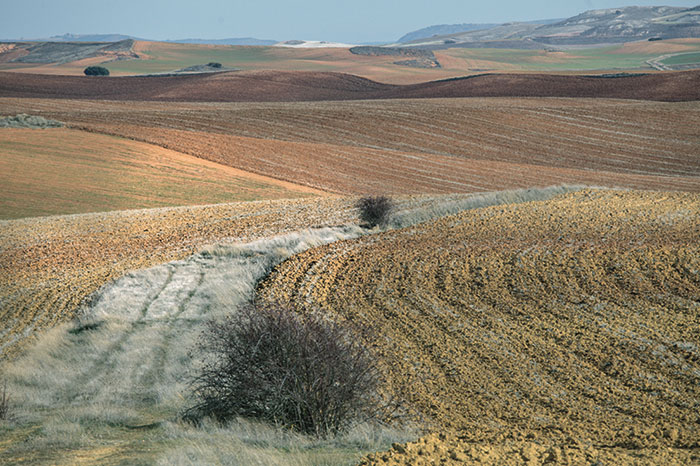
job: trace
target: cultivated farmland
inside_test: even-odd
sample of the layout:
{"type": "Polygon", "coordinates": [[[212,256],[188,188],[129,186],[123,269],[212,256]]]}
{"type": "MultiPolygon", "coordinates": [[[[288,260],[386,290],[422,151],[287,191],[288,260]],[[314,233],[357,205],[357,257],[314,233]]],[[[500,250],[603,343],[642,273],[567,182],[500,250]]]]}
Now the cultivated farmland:
{"type": "MultiPolygon", "coordinates": [[[[17,462],[73,464],[76,458],[107,464],[124,460],[169,463],[188,460],[245,464],[258,461],[304,464],[314,462],[346,464],[365,452],[388,447],[391,442],[416,436],[410,432],[367,427],[338,440],[320,441],[245,423],[222,427],[193,428],[177,421],[188,400],[186,375],[193,365],[188,353],[207,319],[231,312],[251,297],[256,284],[273,266],[292,254],[332,241],[369,233],[350,223],[356,218],[350,199],[326,198],[293,201],[252,202],[204,207],[166,208],[9,221],[3,223],[2,283],[15,283],[2,289],[3,321],[8,323],[3,337],[4,375],[17,403],[18,420],[0,424],[6,442],[0,445],[0,461],[17,462]],[[79,299],[105,283],[102,289],[78,309],[79,299]],[[269,237],[311,225],[325,228],[313,228],[274,238],[269,237]],[[39,335],[37,344],[27,345],[28,337],[39,335]],[[76,316],[72,323],[60,324],[76,316]]],[[[480,196],[425,196],[397,199],[397,222],[405,224],[479,206],[548,198],[573,189],[564,187],[541,190],[528,190],[480,196]]]]}
{"type": "Polygon", "coordinates": [[[50,100],[0,99],[0,106],[10,113],[31,113],[65,121],[75,128],[136,139],[232,167],[326,191],[351,194],[384,192],[397,194],[473,192],[568,183],[652,189],[700,191],[700,134],[700,105],[696,103],[653,103],[636,101],[565,99],[435,99],[346,102],[286,103],[141,103],[50,100]]]}
{"type": "Polygon", "coordinates": [[[74,317],[80,303],[105,283],[130,271],[185,257],[212,243],[251,240],[315,226],[336,225],[349,221],[349,201],[336,198],[248,202],[214,206],[183,207],[25,219],[0,222],[0,317],[3,323],[0,345],[3,357],[19,342],[41,329],[49,328],[74,317]]]}
{"type": "Polygon", "coordinates": [[[123,77],[53,76],[0,72],[0,96],[30,98],[120,100],[214,102],[283,102],[339,100],[478,97],[561,97],[616,98],[661,101],[700,101],[700,71],[694,70],[671,73],[618,73],[598,75],[516,74],[490,74],[461,76],[448,79],[404,85],[387,84],[355,75],[329,72],[270,71],[229,72],[145,77],[141,76],[123,77]]]}
{"type": "Polygon", "coordinates": [[[85,65],[106,65],[114,76],[164,73],[213,61],[220,62],[226,67],[247,71],[270,70],[283,70],[350,73],[386,83],[409,84],[486,72],[578,72],[586,70],[591,72],[616,71],[654,71],[649,62],[676,53],[697,53],[700,48],[700,38],[685,38],[654,42],[640,41],[617,45],[579,49],[527,50],[496,48],[452,48],[436,51],[435,56],[442,67],[425,69],[396,65],[397,57],[389,55],[377,56],[352,54],[347,48],[323,48],[317,49],[262,46],[237,46],[169,43],[142,41],[134,41],[129,53],[132,58],[113,61],[115,56],[110,53],[65,63],[51,62],[48,55],[43,63],[27,63],[10,61],[28,53],[26,44],[8,44],[0,47],[0,70],[17,72],[56,75],[82,75],[85,65]]]}
{"type": "Polygon", "coordinates": [[[700,459],[699,321],[700,277],[700,198],[695,194],[587,190],[563,195],[549,201],[484,208],[403,230],[328,245],[302,253],[279,266],[259,288],[260,298],[292,304],[301,310],[323,309],[331,318],[371,328],[375,335],[370,343],[386,366],[390,389],[437,429],[453,434],[437,436],[370,457],[370,463],[425,464],[432,456],[480,464],[501,464],[514,454],[536,462],[597,462],[686,464],[700,459]]]}
{"type": "MultiPolygon", "coordinates": [[[[0,464],[353,464],[357,462],[400,464],[472,463],[479,464],[692,464],[700,461],[700,370],[698,304],[700,297],[700,71],[604,75],[493,74],[426,82],[468,68],[551,69],[577,62],[584,67],[632,66],[652,56],[682,66],[697,53],[697,40],[632,43],[604,51],[436,51],[443,69],[415,70],[389,63],[396,58],[353,56],[341,49],[228,48],[136,43],[133,50],[143,59],[112,62],[117,72],[160,71],[214,61],[251,70],[210,74],[101,78],[0,72],[0,116],[26,114],[64,122],[65,127],[48,129],[0,128],[0,215],[0,254],[0,418],[0,464]],[[282,301],[300,312],[322,311],[326,318],[373,328],[362,337],[390,381],[382,390],[401,401],[405,424],[378,426],[364,422],[339,438],[315,439],[243,420],[224,426],[209,420],[198,426],[183,423],[182,412],[193,403],[190,382],[200,363],[194,343],[210,319],[229,315],[253,298],[282,301]],[[384,230],[358,227],[357,195],[390,194],[397,206],[384,230]],[[327,72],[356,66],[362,76],[327,72]],[[385,75],[386,83],[365,78],[385,75]]],[[[92,55],[81,62],[37,64],[33,71],[56,74],[101,61],[92,55]]],[[[0,61],[30,52],[12,44],[0,61]]],[[[3,63],[0,68],[35,65],[3,63]]]]}

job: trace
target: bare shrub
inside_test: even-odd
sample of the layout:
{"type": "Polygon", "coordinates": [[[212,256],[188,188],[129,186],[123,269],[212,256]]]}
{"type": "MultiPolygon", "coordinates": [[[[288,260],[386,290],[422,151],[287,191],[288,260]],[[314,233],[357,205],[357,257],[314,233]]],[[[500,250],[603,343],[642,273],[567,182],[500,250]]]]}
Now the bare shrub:
{"type": "Polygon", "coordinates": [[[368,197],[363,197],[357,201],[356,206],[359,210],[360,219],[365,223],[371,227],[386,224],[394,207],[393,201],[388,196],[372,196],[368,197]]]}
{"type": "Polygon", "coordinates": [[[343,431],[355,422],[376,419],[384,413],[385,405],[376,393],[381,381],[375,361],[354,335],[345,328],[311,313],[298,314],[280,304],[247,305],[234,315],[210,323],[200,339],[198,349],[206,356],[200,373],[194,380],[193,387],[198,404],[186,411],[184,418],[197,423],[205,416],[224,422],[240,417],[258,419],[286,426],[293,430],[322,437],[343,431]]]}

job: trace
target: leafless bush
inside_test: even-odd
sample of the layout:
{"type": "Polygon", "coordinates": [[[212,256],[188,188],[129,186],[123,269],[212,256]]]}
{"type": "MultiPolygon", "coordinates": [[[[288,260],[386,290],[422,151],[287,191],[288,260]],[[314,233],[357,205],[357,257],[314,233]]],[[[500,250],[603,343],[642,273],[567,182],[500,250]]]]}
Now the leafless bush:
{"type": "Polygon", "coordinates": [[[357,201],[356,206],[359,209],[360,219],[371,227],[386,224],[394,207],[392,200],[386,196],[371,196],[369,197],[363,197],[357,201]]]}
{"type": "Polygon", "coordinates": [[[204,417],[211,417],[223,422],[240,417],[259,419],[286,426],[294,430],[323,437],[344,430],[355,421],[375,419],[383,413],[385,405],[376,393],[381,381],[375,361],[358,340],[345,328],[311,313],[300,315],[283,306],[275,305],[248,305],[232,316],[225,319],[211,322],[199,341],[198,350],[206,355],[201,372],[194,380],[193,387],[198,403],[186,412],[184,418],[197,423],[204,417]]]}

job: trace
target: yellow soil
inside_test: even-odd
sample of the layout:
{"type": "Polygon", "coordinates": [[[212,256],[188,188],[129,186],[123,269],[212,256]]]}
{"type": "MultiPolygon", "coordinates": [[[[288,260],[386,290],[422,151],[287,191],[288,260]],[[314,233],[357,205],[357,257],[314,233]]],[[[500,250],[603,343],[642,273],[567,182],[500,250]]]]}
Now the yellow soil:
{"type": "Polygon", "coordinates": [[[323,194],[318,190],[254,174],[153,145],[125,139],[63,128],[40,130],[2,128],[0,132],[0,219],[19,218],[28,216],[79,213],[135,208],[218,203],[245,200],[303,197],[312,194],[323,194]]]}
{"type": "MultiPolygon", "coordinates": [[[[353,198],[317,197],[305,199],[258,201],[214,205],[121,211],[0,221],[0,359],[15,355],[35,333],[71,319],[83,301],[104,284],[131,271],[187,257],[204,247],[215,243],[244,242],[319,226],[335,226],[357,221],[353,198]]],[[[413,206],[432,201],[428,196],[396,199],[400,206],[413,206]]]]}
{"type": "Polygon", "coordinates": [[[698,194],[592,190],[564,195],[549,201],[480,209],[405,230],[330,245],[300,254],[280,265],[259,288],[261,297],[305,308],[320,308],[335,318],[366,326],[377,332],[372,346],[385,365],[390,388],[435,430],[449,433],[418,454],[419,444],[372,457],[369,463],[381,463],[384,454],[400,464],[436,464],[439,459],[456,462],[450,449],[464,462],[495,464],[541,464],[554,458],[561,464],[601,461],[606,464],[651,464],[700,462],[700,204],[698,194]],[[424,456],[436,463],[417,461],[424,456]]]}

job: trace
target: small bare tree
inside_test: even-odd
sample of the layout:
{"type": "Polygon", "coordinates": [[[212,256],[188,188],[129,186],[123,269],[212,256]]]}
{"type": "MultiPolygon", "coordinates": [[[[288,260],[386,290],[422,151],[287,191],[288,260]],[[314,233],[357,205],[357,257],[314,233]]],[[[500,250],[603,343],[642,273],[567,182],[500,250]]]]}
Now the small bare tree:
{"type": "Polygon", "coordinates": [[[388,196],[372,196],[368,197],[363,197],[358,200],[355,207],[359,210],[359,215],[361,220],[371,227],[386,224],[394,207],[393,201],[388,196]]]}
{"type": "Polygon", "coordinates": [[[224,422],[239,416],[258,419],[286,426],[294,430],[319,436],[325,436],[344,430],[355,420],[371,420],[383,414],[386,406],[377,393],[381,380],[375,361],[356,337],[343,327],[312,313],[298,314],[280,304],[246,306],[228,318],[211,322],[199,340],[198,349],[204,357],[202,370],[192,383],[197,404],[185,412],[184,418],[197,423],[203,417],[211,417],[224,422]]]}

